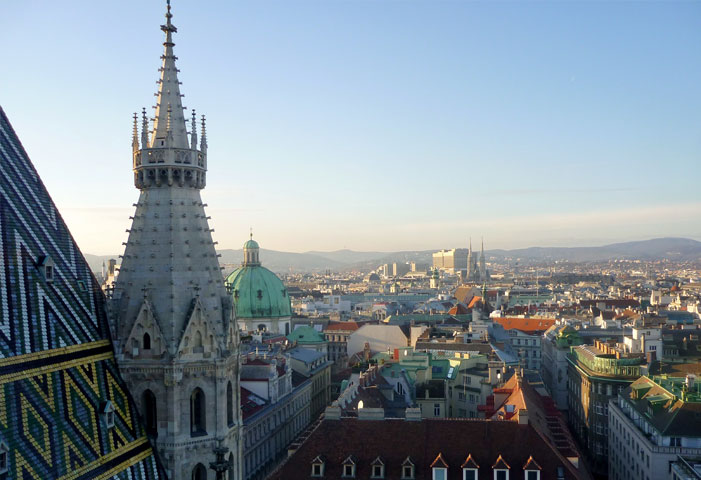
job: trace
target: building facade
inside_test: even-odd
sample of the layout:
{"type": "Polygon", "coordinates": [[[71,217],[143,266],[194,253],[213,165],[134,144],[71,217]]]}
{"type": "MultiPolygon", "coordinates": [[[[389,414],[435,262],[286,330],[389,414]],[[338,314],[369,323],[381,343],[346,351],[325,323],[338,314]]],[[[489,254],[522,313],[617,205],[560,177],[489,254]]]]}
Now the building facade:
{"type": "Polygon", "coordinates": [[[293,381],[293,370],[283,357],[264,359],[258,357],[250,360],[245,358],[241,370],[241,400],[243,424],[243,479],[263,479],[286,454],[288,445],[302,432],[308,427],[311,419],[310,413],[312,380],[304,378],[299,381],[293,381]]]}
{"type": "Polygon", "coordinates": [[[636,479],[646,480],[661,479],[672,479],[670,467],[680,456],[701,458],[701,395],[694,374],[683,377],[669,377],[665,376],[644,376],[638,379],[609,402],[609,461],[608,476],[613,480],[636,479]]]}
{"type": "Polygon", "coordinates": [[[621,349],[604,342],[596,341],[595,345],[583,345],[571,348],[568,358],[568,377],[569,421],[572,432],[589,460],[593,474],[606,475],[608,471],[609,401],[640,377],[643,358],[641,354],[624,354],[621,349]]]}
{"type": "Polygon", "coordinates": [[[540,372],[542,378],[558,409],[562,411],[568,410],[568,364],[567,357],[572,346],[580,346],[583,342],[576,329],[566,326],[553,326],[546,331],[541,342],[541,348],[542,359],[540,372]]]}
{"type": "Polygon", "coordinates": [[[226,292],[200,191],[206,186],[207,142],[204,117],[199,142],[194,110],[189,135],[183,110],[174,52],[172,15],[169,4],[165,24],[161,26],[165,36],[154,123],[152,131],[144,109],[140,135],[135,114],[133,141],[133,164],[134,182],[139,194],[119,274],[111,299],[111,326],[121,373],[137,403],[147,429],[171,480],[213,480],[216,471],[228,474],[230,479],[241,479],[241,470],[238,335],[230,296],[226,292]]]}

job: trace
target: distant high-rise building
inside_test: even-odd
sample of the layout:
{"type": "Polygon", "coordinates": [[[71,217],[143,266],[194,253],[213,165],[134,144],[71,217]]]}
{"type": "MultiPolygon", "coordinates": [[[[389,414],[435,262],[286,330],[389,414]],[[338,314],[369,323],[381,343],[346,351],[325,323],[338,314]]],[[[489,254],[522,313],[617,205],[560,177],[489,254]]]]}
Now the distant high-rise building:
{"type": "Polygon", "coordinates": [[[468,249],[450,249],[448,250],[443,250],[433,253],[433,268],[437,268],[452,273],[460,273],[467,261],[468,249]]]}
{"type": "Polygon", "coordinates": [[[189,136],[183,111],[172,36],[177,30],[171,21],[170,4],[162,27],[165,37],[154,124],[151,133],[144,110],[140,137],[135,113],[133,140],[133,166],[135,186],[140,192],[112,301],[112,325],[120,370],[137,403],[171,480],[204,480],[211,477],[209,469],[228,474],[229,479],[241,479],[241,470],[238,335],[231,299],[227,294],[200,194],[206,183],[207,159],[207,139],[203,116],[199,145],[194,110],[189,136]]]}

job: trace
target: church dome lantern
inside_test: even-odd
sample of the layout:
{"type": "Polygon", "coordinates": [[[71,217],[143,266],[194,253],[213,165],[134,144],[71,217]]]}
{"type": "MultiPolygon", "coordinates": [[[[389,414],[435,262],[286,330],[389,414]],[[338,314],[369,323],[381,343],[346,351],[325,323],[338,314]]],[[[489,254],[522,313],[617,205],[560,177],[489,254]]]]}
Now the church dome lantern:
{"type": "Polygon", "coordinates": [[[241,266],[226,277],[226,284],[232,298],[238,323],[241,330],[246,331],[260,330],[261,324],[267,330],[286,334],[289,330],[289,324],[291,316],[291,302],[285,285],[276,274],[261,265],[259,256],[260,246],[252,237],[243,246],[244,259],[241,266]]]}

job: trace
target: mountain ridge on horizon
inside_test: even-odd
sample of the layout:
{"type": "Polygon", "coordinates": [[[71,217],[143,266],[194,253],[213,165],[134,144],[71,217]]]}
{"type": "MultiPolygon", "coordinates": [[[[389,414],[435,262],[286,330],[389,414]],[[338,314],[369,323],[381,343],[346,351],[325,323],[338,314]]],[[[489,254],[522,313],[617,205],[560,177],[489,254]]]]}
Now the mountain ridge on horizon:
{"type": "MultiPolygon", "coordinates": [[[[586,247],[530,247],[514,249],[497,249],[485,250],[485,254],[493,260],[505,260],[509,258],[534,261],[557,260],[564,260],[576,262],[597,261],[612,259],[638,259],[643,260],[662,259],[687,260],[701,259],[701,242],[689,238],[673,237],[662,237],[653,239],[614,243],[600,246],[586,247]]],[[[265,267],[277,272],[310,272],[327,270],[370,270],[380,264],[413,261],[430,264],[432,260],[432,253],[440,249],[387,252],[370,251],[366,252],[343,249],[326,252],[321,251],[289,252],[261,249],[261,259],[265,267]]],[[[224,265],[238,265],[243,257],[242,249],[220,249],[220,262],[224,265]]],[[[84,254],[94,272],[99,272],[103,262],[110,258],[117,258],[117,255],[98,255],[84,254]]]]}

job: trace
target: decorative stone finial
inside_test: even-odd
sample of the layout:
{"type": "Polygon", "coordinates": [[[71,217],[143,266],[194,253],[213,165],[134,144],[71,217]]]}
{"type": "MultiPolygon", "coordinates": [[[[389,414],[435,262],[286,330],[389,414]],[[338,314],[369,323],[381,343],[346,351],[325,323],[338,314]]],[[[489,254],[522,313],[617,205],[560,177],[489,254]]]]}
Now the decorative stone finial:
{"type": "Polygon", "coordinates": [[[133,117],[133,139],[132,141],[133,151],[136,152],[139,150],[138,134],[138,117],[136,112],[134,112],[133,117]]]}
{"type": "Polygon", "coordinates": [[[207,149],[206,128],[206,120],[205,115],[201,115],[201,151],[206,154],[207,149]]]}
{"type": "Polygon", "coordinates": [[[148,134],[149,126],[145,108],[142,108],[142,122],[141,141],[141,145],[143,149],[148,148],[148,134]]]}
{"type": "Polygon", "coordinates": [[[195,109],[192,109],[191,128],[191,149],[196,150],[197,150],[197,143],[196,122],[196,114],[195,109]]]}

